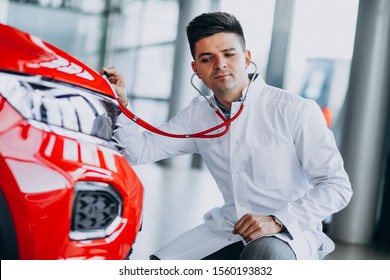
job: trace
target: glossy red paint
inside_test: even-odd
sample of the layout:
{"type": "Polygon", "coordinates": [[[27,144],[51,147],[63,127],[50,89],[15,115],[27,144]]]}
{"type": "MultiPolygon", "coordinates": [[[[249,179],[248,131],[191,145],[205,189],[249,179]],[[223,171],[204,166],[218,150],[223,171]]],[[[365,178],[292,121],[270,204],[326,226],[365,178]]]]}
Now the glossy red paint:
{"type": "MultiPolygon", "coordinates": [[[[141,226],[143,199],[143,187],[137,176],[124,158],[116,149],[81,139],[59,135],[53,131],[38,128],[22,117],[18,111],[10,105],[0,91],[0,191],[5,201],[1,209],[8,208],[12,222],[8,229],[0,228],[0,232],[8,231],[15,234],[0,234],[0,244],[17,251],[3,258],[38,259],[122,259],[126,258],[135,240],[141,226]],[[79,241],[70,239],[70,234],[75,184],[85,181],[109,184],[122,197],[123,205],[121,219],[110,235],[105,237],[79,241]]],[[[112,89],[104,79],[92,69],[60,50],[32,36],[4,25],[0,25],[0,53],[4,54],[0,61],[0,72],[3,71],[44,76],[59,81],[93,90],[107,96],[114,96],[112,89]]],[[[0,223],[0,227],[5,227],[4,223],[0,223]]]]}
{"type": "Polygon", "coordinates": [[[115,94],[112,90],[108,82],[99,75],[96,71],[70,55],[54,46],[36,37],[6,25],[0,23],[0,32],[1,58],[0,69],[29,74],[34,74],[39,75],[86,88],[112,96],[115,94]]]}

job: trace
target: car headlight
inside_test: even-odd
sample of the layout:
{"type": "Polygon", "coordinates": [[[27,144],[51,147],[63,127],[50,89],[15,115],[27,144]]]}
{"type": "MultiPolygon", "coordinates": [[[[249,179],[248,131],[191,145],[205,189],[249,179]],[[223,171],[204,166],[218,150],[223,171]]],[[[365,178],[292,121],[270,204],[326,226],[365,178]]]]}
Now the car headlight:
{"type": "Polygon", "coordinates": [[[40,76],[32,76],[22,75],[0,72],[0,94],[32,125],[41,129],[50,130],[67,136],[80,138],[80,136],[69,135],[69,132],[80,133],[98,138],[105,141],[113,141],[112,136],[116,126],[116,121],[118,109],[118,104],[116,100],[99,93],[67,84],[48,80],[40,76]]]}

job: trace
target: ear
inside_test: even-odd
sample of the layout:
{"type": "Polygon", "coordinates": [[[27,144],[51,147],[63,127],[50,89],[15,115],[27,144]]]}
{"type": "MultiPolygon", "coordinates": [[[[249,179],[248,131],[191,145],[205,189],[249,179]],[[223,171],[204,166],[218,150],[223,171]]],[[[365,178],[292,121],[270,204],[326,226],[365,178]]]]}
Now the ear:
{"type": "Polygon", "coordinates": [[[251,54],[250,50],[245,50],[245,53],[244,53],[246,65],[248,67],[251,61],[251,54]]]}
{"type": "Polygon", "coordinates": [[[196,73],[197,75],[197,70],[195,62],[193,62],[192,61],[191,66],[195,74],[196,73]]]}

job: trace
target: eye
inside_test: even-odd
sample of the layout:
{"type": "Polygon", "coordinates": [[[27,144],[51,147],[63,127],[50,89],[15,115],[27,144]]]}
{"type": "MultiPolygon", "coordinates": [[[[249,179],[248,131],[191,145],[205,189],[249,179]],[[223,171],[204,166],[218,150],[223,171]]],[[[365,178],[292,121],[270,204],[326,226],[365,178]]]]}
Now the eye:
{"type": "Polygon", "coordinates": [[[201,59],[201,63],[206,63],[210,61],[211,59],[211,57],[204,57],[201,59]]]}
{"type": "Polygon", "coordinates": [[[235,53],[225,53],[225,57],[231,57],[235,55],[235,53]]]}

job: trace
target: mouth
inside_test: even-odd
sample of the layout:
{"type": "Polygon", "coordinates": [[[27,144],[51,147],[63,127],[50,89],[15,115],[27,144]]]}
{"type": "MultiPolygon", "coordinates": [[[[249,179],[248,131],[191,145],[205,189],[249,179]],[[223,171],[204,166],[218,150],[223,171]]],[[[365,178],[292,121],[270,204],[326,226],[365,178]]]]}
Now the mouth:
{"type": "Polygon", "coordinates": [[[217,80],[226,78],[232,75],[229,73],[219,73],[217,74],[214,76],[213,75],[213,79],[217,80]]]}

